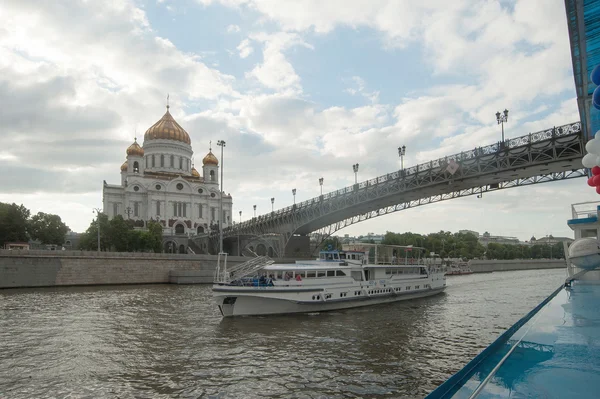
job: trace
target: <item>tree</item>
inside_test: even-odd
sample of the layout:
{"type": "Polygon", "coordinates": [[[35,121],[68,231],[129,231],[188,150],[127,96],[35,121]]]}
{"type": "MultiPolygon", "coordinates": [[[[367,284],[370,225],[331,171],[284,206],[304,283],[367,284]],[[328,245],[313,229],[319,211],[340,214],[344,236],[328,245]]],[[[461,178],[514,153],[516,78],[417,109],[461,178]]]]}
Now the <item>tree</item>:
{"type": "Polygon", "coordinates": [[[30,215],[30,211],[22,205],[0,203],[0,247],[4,246],[5,243],[10,242],[26,242],[29,238],[27,231],[27,221],[30,215]]]}
{"type": "Polygon", "coordinates": [[[98,221],[99,218],[100,224],[100,234],[101,240],[100,244],[101,250],[105,251],[110,248],[109,234],[108,233],[110,224],[109,223],[107,214],[100,213],[98,217],[92,221],[86,232],[82,234],[79,244],[79,248],[83,250],[97,250],[98,221]]]}
{"type": "Polygon", "coordinates": [[[68,226],[64,223],[58,215],[39,212],[32,217],[28,223],[28,227],[29,233],[32,239],[38,240],[43,244],[50,244],[61,245],[64,241],[66,234],[69,230],[68,226]]]}
{"type": "Polygon", "coordinates": [[[130,246],[130,234],[133,230],[133,225],[127,221],[125,221],[121,215],[116,215],[109,223],[108,234],[110,245],[112,249],[118,252],[125,252],[131,249],[130,246]]]}
{"type": "Polygon", "coordinates": [[[342,249],[342,245],[338,236],[332,236],[323,241],[324,242],[320,245],[321,250],[329,250],[331,246],[332,251],[333,250],[340,250],[342,249]]]}

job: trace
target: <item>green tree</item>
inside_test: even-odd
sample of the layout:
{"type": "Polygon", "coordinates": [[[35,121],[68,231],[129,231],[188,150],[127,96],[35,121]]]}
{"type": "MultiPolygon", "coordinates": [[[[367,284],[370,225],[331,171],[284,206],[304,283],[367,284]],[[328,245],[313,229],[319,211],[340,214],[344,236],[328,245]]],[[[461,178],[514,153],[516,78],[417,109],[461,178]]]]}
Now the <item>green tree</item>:
{"type": "Polygon", "coordinates": [[[31,218],[28,223],[28,231],[31,238],[39,241],[44,244],[50,244],[61,245],[64,241],[65,236],[69,229],[67,225],[61,221],[60,216],[53,214],[48,214],[43,212],[39,212],[31,218]]]}
{"type": "Polygon", "coordinates": [[[86,232],[82,234],[79,244],[79,248],[83,250],[97,250],[98,219],[100,223],[100,248],[102,251],[106,251],[110,249],[111,245],[109,238],[109,229],[110,225],[106,214],[100,213],[98,217],[92,221],[86,232]]]}
{"type": "Polygon", "coordinates": [[[324,240],[320,247],[321,250],[328,250],[330,245],[332,250],[340,250],[342,249],[342,245],[340,239],[336,236],[332,236],[324,240]]]}
{"type": "Polygon", "coordinates": [[[6,242],[26,242],[29,238],[27,231],[28,219],[30,215],[30,211],[22,205],[0,203],[0,245],[2,248],[6,242]]]}
{"type": "Polygon", "coordinates": [[[111,249],[118,252],[125,252],[132,249],[130,246],[130,234],[133,230],[132,224],[125,220],[121,215],[117,215],[117,216],[110,220],[109,224],[108,233],[108,240],[109,240],[111,249]]]}
{"type": "Polygon", "coordinates": [[[162,225],[158,222],[150,220],[147,225],[148,233],[147,249],[155,251],[153,252],[157,253],[162,252],[162,245],[163,229],[162,225]]]}

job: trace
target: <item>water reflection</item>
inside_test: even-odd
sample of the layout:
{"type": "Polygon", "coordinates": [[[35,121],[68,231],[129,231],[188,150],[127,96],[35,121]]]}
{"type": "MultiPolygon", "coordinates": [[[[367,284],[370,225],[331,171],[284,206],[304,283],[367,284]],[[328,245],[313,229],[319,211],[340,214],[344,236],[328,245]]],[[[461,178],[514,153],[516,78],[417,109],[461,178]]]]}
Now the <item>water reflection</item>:
{"type": "Polygon", "coordinates": [[[562,271],[526,271],[452,277],[446,294],[406,302],[327,313],[272,317],[222,319],[212,302],[209,286],[144,286],[75,288],[0,291],[0,397],[26,398],[43,396],[108,397],[217,397],[221,398],[288,397],[422,397],[458,369],[560,284],[562,271]]]}

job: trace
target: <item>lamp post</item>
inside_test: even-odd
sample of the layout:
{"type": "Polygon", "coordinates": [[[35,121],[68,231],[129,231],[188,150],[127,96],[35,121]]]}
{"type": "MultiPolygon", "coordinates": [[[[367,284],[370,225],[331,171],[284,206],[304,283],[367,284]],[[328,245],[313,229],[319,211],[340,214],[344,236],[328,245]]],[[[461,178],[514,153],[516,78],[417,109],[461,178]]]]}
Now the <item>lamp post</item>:
{"type": "Polygon", "coordinates": [[[358,163],[353,165],[353,169],[355,176],[355,184],[357,184],[357,173],[359,169],[359,165],[358,163]]]}
{"type": "Polygon", "coordinates": [[[294,189],[296,188],[292,189],[293,199],[294,197],[293,201],[294,206],[295,204],[295,199],[296,193],[296,189],[294,189]]]}
{"type": "Polygon", "coordinates": [[[323,190],[323,183],[324,179],[322,176],[320,179],[319,177],[320,191],[322,197],[323,193],[322,195],[323,190]]]}
{"type": "Polygon", "coordinates": [[[274,202],[275,198],[273,196],[271,199],[272,209],[272,213],[274,210],[274,202]]]}
{"type": "Polygon", "coordinates": [[[223,140],[218,140],[217,145],[221,147],[221,163],[220,167],[221,171],[221,177],[220,181],[221,185],[220,202],[220,207],[219,228],[219,252],[222,253],[223,251],[223,233],[222,229],[223,219],[223,150],[227,143],[223,140]]]}
{"type": "Polygon", "coordinates": [[[240,225],[238,229],[238,256],[241,256],[240,236],[241,225],[242,221],[242,212],[240,209],[239,213],[240,217],[240,225]]]}
{"type": "Polygon", "coordinates": [[[93,212],[95,211],[97,214],[97,249],[98,255],[100,252],[100,223],[99,216],[102,211],[100,208],[93,208],[93,212]]]}
{"type": "Polygon", "coordinates": [[[509,112],[506,108],[503,112],[503,113],[498,112],[496,113],[497,123],[502,125],[502,141],[504,144],[504,130],[503,126],[506,121],[507,123],[508,116],[508,112],[509,112]]]}
{"type": "Polygon", "coordinates": [[[128,217],[128,219],[130,219],[130,215],[132,212],[131,206],[130,208],[129,205],[126,209],[126,213],[128,217]]]}
{"type": "Polygon", "coordinates": [[[406,146],[404,145],[400,147],[398,147],[398,153],[400,157],[401,161],[401,169],[404,170],[403,161],[403,157],[405,156],[406,150],[406,146]]]}
{"type": "Polygon", "coordinates": [[[254,215],[255,218],[256,216],[256,209],[257,205],[253,205],[254,215]]]}

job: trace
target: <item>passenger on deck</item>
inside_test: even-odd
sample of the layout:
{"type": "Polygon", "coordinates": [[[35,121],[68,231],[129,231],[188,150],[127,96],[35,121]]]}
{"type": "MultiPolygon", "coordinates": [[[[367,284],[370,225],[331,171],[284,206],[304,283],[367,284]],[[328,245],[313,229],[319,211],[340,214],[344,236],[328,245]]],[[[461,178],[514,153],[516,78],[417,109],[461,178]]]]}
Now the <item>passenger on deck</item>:
{"type": "Polygon", "coordinates": [[[301,274],[296,274],[296,281],[302,281],[302,279],[300,275],[301,274]]]}
{"type": "Polygon", "coordinates": [[[286,272],[284,276],[284,281],[289,281],[291,277],[289,273],[290,272],[286,272]]]}

